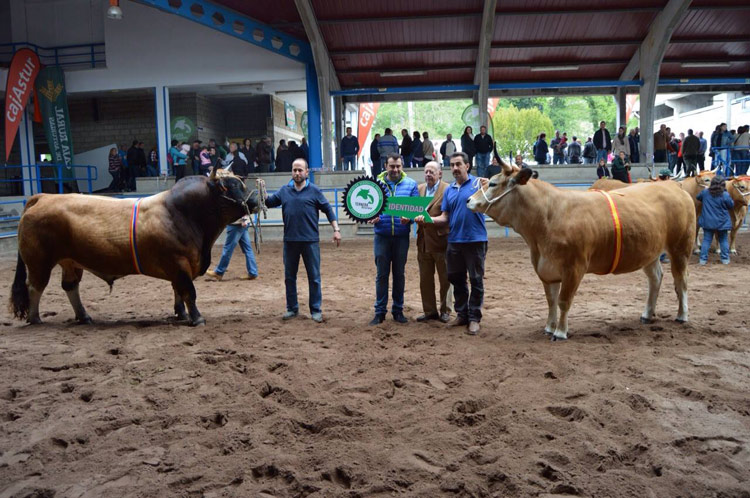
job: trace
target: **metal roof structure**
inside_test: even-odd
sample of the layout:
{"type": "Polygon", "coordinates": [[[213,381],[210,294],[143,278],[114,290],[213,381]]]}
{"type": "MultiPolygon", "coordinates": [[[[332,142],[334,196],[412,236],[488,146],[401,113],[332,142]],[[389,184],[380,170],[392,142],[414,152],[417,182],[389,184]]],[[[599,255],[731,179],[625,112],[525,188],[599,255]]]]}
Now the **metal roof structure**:
{"type": "MultiPolygon", "coordinates": [[[[310,0],[311,5],[342,91],[443,85],[461,90],[474,84],[482,28],[484,0],[429,0],[362,2],[339,0],[310,0]]],[[[637,72],[632,77],[620,78],[645,39],[653,22],[667,4],[664,0],[497,0],[489,54],[489,87],[527,82],[526,87],[598,81],[638,80],[637,72]]],[[[750,0],[693,0],[679,21],[669,41],[660,69],[662,80],[750,78],[750,0]]],[[[294,0],[247,2],[240,0],[217,0],[216,3],[258,20],[278,30],[307,41],[306,32],[294,0]]]]}

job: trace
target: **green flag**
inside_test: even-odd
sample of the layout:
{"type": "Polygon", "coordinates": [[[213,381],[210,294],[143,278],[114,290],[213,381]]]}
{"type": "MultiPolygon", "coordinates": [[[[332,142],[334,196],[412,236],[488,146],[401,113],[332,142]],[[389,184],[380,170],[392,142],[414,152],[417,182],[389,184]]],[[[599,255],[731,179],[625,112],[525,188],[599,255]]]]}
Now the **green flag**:
{"type": "MultiPolygon", "coordinates": [[[[66,95],[64,74],[61,68],[52,66],[41,69],[35,83],[35,88],[39,97],[39,104],[46,136],[52,157],[52,162],[57,165],[63,165],[61,172],[61,177],[72,180],[76,176],[72,168],[74,157],[69,115],[66,95]]],[[[72,191],[78,191],[76,182],[70,182],[68,188],[72,191]]]]}
{"type": "Polygon", "coordinates": [[[385,210],[385,214],[413,219],[420,215],[424,216],[426,222],[431,223],[432,220],[427,211],[427,207],[432,200],[432,197],[389,197],[387,200],[387,205],[385,210]]]}

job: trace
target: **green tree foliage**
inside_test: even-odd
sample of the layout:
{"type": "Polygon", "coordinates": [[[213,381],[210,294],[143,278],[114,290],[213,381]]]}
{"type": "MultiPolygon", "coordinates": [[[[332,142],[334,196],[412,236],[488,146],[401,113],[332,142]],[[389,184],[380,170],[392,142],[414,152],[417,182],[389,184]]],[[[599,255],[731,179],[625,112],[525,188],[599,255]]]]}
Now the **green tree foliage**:
{"type": "Polygon", "coordinates": [[[495,138],[497,142],[498,153],[502,158],[519,153],[527,157],[532,155],[533,144],[540,132],[545,132],[549,136],[553,129],[553,121],[536,107],[521,109],[517,109],[514,105],[498,107],[493,118],[493,123],[495,131],[495,138]]]}
{"type": "Polygon", "coordinates": [[[411,133],[416,130],[421,132],[426,131],[433,140],[442,140],[448,132],[453,134],[454,139],[459,138],[464,128],[461,118],[463,110],[471,104],[471,100],[455,100],[451,101],[421,101],[412,103],[412,126],[409,125],[408,103],[404,102],[389,102],[381,104],[374,121],[371,134],[378,133],[383,134],[385,128],[391,128],[397,138],[401,137],[400,130],[406,128],[411,133]]]}

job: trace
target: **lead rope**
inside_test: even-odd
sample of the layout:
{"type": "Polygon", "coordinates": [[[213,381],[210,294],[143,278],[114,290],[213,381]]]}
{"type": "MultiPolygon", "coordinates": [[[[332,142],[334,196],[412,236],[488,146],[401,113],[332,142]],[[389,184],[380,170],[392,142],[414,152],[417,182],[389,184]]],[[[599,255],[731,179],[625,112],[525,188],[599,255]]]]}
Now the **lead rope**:
{"type": "Polygon", "coordinates": [[[256,215],[256,220],[254,224],[251,215],[250,220],[254,230],[254,240],[256,248],[256,252],[260,254],[260,247],[259,243],[263,243],[260,213],[263,212],[263,218],[267,220],[267,213],[268,209],[266,205],[267,192],[265,187],[265,183],[260,180],[262,179],[256,179],[256,188],[258,191],[258,197],[259,211],[256,215]]]}

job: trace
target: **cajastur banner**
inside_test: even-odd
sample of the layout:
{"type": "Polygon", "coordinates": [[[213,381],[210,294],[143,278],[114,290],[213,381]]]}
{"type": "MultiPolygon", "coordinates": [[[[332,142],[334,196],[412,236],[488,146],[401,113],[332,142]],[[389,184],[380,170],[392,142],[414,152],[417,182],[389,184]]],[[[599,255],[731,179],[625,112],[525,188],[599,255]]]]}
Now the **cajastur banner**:
{"type": "Polygon", "coordinates": [[[15,53],[11,62],[6,83],[5,106],[5,129],[6,161],[7,161],[19,127],[28,100],[34,86],[34,82],[40,70],[40,62],[38,57],[31,49],[22,48],[15,53]]]}

